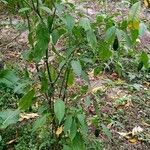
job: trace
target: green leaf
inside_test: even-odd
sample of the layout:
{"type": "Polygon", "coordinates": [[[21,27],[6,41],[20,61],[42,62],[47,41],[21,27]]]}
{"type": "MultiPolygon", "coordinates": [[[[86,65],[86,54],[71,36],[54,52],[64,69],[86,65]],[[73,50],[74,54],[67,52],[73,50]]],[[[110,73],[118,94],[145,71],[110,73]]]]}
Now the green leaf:
{"type": "Polygon", "coordinates": [[[87,125],[85,121],[85,115],[83,114],[78,114],[77,117],[79,121],[79,122],[81,125],[80,132],[85,135],[86,134],[87,134],[88,129],[87,125]]]}
{"type": "Polygon", "coordinates": [[[33,98],[35,94],[35,90],[33,89],[31,90],[20,99],[19,104],[20,109],[25,110],[26,110],[30,107],[33,102],[33,98]]]}
{"type": "Polygon", "coordinates": [[[109,45],[105,42],[103,41],[99,43],[99,57],[102,61],[106,61],[109,60],[112,55],[112,53],[109,49],[109,45]]]}
{"type": "Polygon", "coordinates": [[[5,0],[1,0],[0,2],[4,2],[2,3],[7,4],[9,3],[5,0]]]}
{"type": "Polygon", "coordinates": [[[64,21],[69,32],[71,32],[75,24],[75,20],[74,19],[71,15],[67,15],[64,19],[64,21]]]}
{"type": "Polygon", "coordinates": [[[132,30],[138,30],[139,28],[140,23],[140,19],[139,16],[140,18],[141,6],[141,2],[138,2],[134,4],[131,8],[129,12],[128,19],[128,27],[132,30]]]}
{"type": "Polygon", "coordinates": [[[143,67],[143,62],[141,61],[138,65],[137,70],[140,71],[143,67]]]}
{"type": "Polygon", "coordinates": [[[55,115],[59,122],[59,124],[60,124],[65,114],[65,103],[61,100],[56,100],[56,102],[54,104],[54,111],[55,115]]]}
{"type": "Polygon", "coordinates": [[[9,70],[3,70],[1,71],[0,72],[0,79],[5,79],[13,83],[16,83],[19,79],[13,71],[9,70]]]}
{"type": "Polygon", "coordinates": [[[135,43],[137,38],[138,38],[139,34],[139,30],[131,30],[131,31],[132,44],[134,44],[135,43]]]}
{"type": "Polygon", "coordinates": [[[148,54],[143,51],[140,58],[141,62],[143,62],[144,67],[147,69],[149,68],[150,62],[149,64],[149,59],[148,54]]]}
{"type": "Polygon", "coordinates": [[[53,30],[52,35],[51,33],[52,36],[52,40],[54,45],[55,45],[61,36],[66,33],[66,30],[62,28],[61,29],[53,30]]]}
{"type": "Polygon", "coordinates": [[[115,38],[116,34],[116,27],[114,26],[111,27],[107,29],[109,30],[107,30],[105,35],[105,39],[108,43],[112,44],[115,38]]]}
{"type": "Polygon", "coordinates": [[[45,23],[42,22],[38,24],[36,31],[36,42],[35,47],[33,51],[33,56],[35,61],[38,62],[41,60],[41,59],[45,54],[48,47],[49,39],[50,41],[49,31],[45,24],[45,23]]]}
{"type": "Polygon", "coordinates": [[[48,13],[48,14],[52,14],[52,12],[48,7],[44,6],[40,6],[39,8],[44,11],[48,13]]]}
{"type": "Polygon", "coordinates": [[[69,131],[71,127],[73,119],[71,115],[68,115],[66,118],[64,125],[64,131],[66,134],[68,130],[69,131]]]}
{"type": "Polygon", "coordinates": [[[112,137],[112,135],[108,128],[103,124],[101,125],[104,133],[106,134],[110,141],[111,141],[112,137]]]}
{"type": "Polygon", "coordinates": [[[69,73],[68,79],[67,83],[69,87],[70,86],[73,85],[74,81],[74,75],[72,69],[69,73]]]}
{"type": "Polygon", "coordinates": [[[84,71],[83,70],[81,75],[82,79],[84,79],[89,85],[90,83],[89,78],[86,72],[84,71]]]}
{"type": "Polygon", "coordinates": [[[72,68],[75,74],[79,76],[81,76],[82,70],[82,69],[81,65],[79,61],[72,60],[71,63],[72,68]]]}
{"type": "Polygon", "coordinates": [[[7,109],[8,110],[1,111],[0,114],[0,120],[2,120],[0,123],[0,129],[4,129],[10,125],[13,124],[17,123],[19,119],[19,115],[20,111],[19,110],[15,110],[7,109]]]}
{"type": "Polygon", "coordinates": [[[75,137],[77,133],[77,127],[75,119],[72,121],[72,124],[70,130],[70,135],[69,136],[71,140],[72,141],[75,137]]]}
{"type": "Polygon", "coordinates": [[[41,90],[42,92],[46,92],[48,89],[48,80],[45,74],[46,73],[42,73],[41,78],[41,90]]]}
{"type": "Polygon", "coordinates": [[[96,76],[103,70],[102,66],[96,66],[98,67],[94,68],[94,76],[96,76]]]}
{"type": "Polygon", "coordinates": [[[146,24],[142,23],[140,23],[139,34],[141,36],[143,36],[148,30],[146,24]]]}
{"type": "Polygon", "coordinates": [[[79,133],[77,133],[73,141],[73,150],[85,150],[86,149],[85,146],[84,142],[82,141],[84,141],[81,134],[79,133]]]}
{"type": "Polygon", "coordinates": [[[17,12],[21,13],[25,12],[31,9],[29,7],[25,7],[18,10],[20,11],[17,12]]]}
{"type": "Polygon", "coordinates": [[[0,134],[0,143],[2,140],[2,136],[0,134]]]}
{"type": "Polygon", "coordinates": [[[84,28],[85,31],[91,30],[90,21],[88,18],[81,18],[79,24],[82,28],[84,28]]]}
{"type": "Polygon", "coordinates": [[[67,145],[63,145],[63,150],[72,150],[72,148],[67,145]]]}
{"type": "Polygon", "coordinates": [[[93,49],[95,49],[97,45],[97,39],[93,31],[94,30],[89,30],[86,32],[87,36],[87,40],[90,45],[93,49]]]}
{"type": "Polygon", "coordinates": [[[138,2],[134,4],[131,8],[129,12],[128,20],[134,22],[138,20],[139,20],[140,13],[141,9],[141,2],[138,2]]]}
{"type": "Polygon", "coordinates": [[[84,126],[85,124],[85,115],[83,114],[78,114],[77,117],[80,123],[80,124],[84,126]]]}
{"type": "Polygon", "coordinates": [[[3,83],[9,87],[12,88],[16,85],[19,79],[13,71],[6,69],[8,70],[4,70],[0,71],[0,83],[3,83]]]}
{"type": "Polygon", "coordinates": [[[41,128],[44,124],[45,126],[45,124],[47,120],[47,115],[43,115],[43,116],[39,118],[35,121],[33,125],[33,129],[32,129],[34,133],[38,128],[41,128]]]}

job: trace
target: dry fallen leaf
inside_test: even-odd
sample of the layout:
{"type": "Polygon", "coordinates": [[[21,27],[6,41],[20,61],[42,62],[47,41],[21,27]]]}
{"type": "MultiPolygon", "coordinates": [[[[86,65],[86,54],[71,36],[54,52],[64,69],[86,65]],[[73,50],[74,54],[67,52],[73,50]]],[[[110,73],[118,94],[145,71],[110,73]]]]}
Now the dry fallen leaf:
{"type": "Polygon", "coordinates": [[[37,113],[22,113],[21,112],[19,121],[20,121],[26,120],[33,119],[39,116],[37,113]]]}
{"type": "Polygon", "coordinates": [[[129,139],[129,142],[132,143],[137,143],[139,141],[137,137],[133,137],[129,139]]]}
{"type": "Polygon", "coordinates": [[[63,126],[61,126],[57,128],[56,133],[57,137],[60,137],[58,136],[62,133],[63,129],[63,126]]]}
{"type": "Polygon", "coordinates": [[[133,128],[132,131],[133,132],[117,132],[118,134],[125,138],[130,142],[132,143],[136,143],[141,140],[135,135],[137,135],[142,132],[143,132],[143,129],[139,126],[137,126],[133,128]]]}
{"type": "Polygon", "coordinates": [[[139,127],[141,126],[137,126],[132,129],[132,134],[133,136],[137,135],[142,132],[143,132],[143,128],[139,127]]]}

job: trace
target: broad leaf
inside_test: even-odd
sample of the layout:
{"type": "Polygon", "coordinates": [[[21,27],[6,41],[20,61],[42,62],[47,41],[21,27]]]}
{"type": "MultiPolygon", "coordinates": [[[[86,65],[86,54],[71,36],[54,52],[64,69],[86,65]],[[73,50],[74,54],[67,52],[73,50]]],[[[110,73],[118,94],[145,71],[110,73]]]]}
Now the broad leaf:
{"type": "Polygon", "coordinates": [[[59,124],[60,124],[65,114],[65,103],[61,100],[56,100],[56,102],[54,104],[54,111],[55,115],[59,122],[59,124]]]}
{"type": "Polygon", "coordinates": [[[45,125],[47,119],[47,115],[43,115],[43,116],[39,118],[35,121],[33,125],[33,130],[32,128],[33,132],[36,131],[36,130],[44,125],[45,125]]]}
{"type": "Polygon", "coordinates": [[[140,23],[139,34],[141,36],[142,36],[148,31],[147,27],[144,23],[140,23]]]}
{"type": "Polygon", "coordinates": [[[71,115],[68,115],[66,118],[64,125],[64,131],[66,134],[68,130],[69,131],[71,127],[73,119],[71,115]]]}
{"type": "Polygon", "coordinates": [[[139,15],[141,10],[141,2],[138,2],[134,4],[131,8],[129,12],[128,20],[131,21],[129,20],[134,21],[135,21],[139,19],[139,15]]]}
{"type": "Polygon", "coordinates": [[[107,30],[105,35],[105,39],[108,43],[112,44],[115,38],[116,34],[116,28],[117,27],[113,26],[111,27],[107,30]]]}
{"type": "Polygon", "coordinates": [[[84,28],[85,31],[91,30],[90,21],[88,18],[81,18],[79,24],[82,28],[84,28]]]}
{"type": "Polygon", "coordinates": [[[82,70],[82,68],[80,62],[75,60],[72,60],[71,63],[72,68],[75,74],[79,76],[81,76],[82,70]]]}
{"type": "Polygon", "coordinates": [[[36,42],[35,47],[33,53],[34,60],[37,62],[39,62],[44,55],[48,47],[48,44],[50,39],[49,35],[49,31],[45,24],[45,23],[42,22],[38,24],[36,31],[36,42]]]}
{"type": "Polygon", "coordinates": [[[8,110],[1,111],[0,114],[0,129],[4,129],[10,125],[13,124],[17,123],[19,119],[19,115],[20,111],[19,110],[15,110],[7,109],[8,110]]]}
{"type": "Polygon", "coordinates": [[[79,133],[77,133],[73,141],[73,150],[85,150],[86,148],[85,147],[85,143],[82,141],[84,141],[81,134],[79,133]]]}
{"type": "Polygon", "coordinates": [[[72,69],[69,73],[67,84],[70,86],[73,85],[74,81],[74,75],[72,69]]]}
{"type": "Polygon", "coordinates": [[[70,128],[70,135],[69,136],[72,141],[75,137],[77,133],[77,125],[75,119],[72,121],[72,124],[70,128]]]}
{"type": "Polygon", "coordinates": [[[139,28],[140,22],[139,15],[140,17],[141,6],[141,2],[138,2],[134,4],[131,8],[129,12],[128,21],[128,27],[132,30],[138,30],[139,28]]]}
{"type": "Polygon", "coordinates": [[[75,24],[75,20],[74,19],[71,15],[67,15],[65,18],[65,20],[64,20],[67,28],[69,32],[71,32],[75,24]]]}
{"type": "Polygon", "coordinates": [[[0,71],[0,83],[3,83],[9,87],[12,88],[16,85],[19,79],[13,71],[9,70],[4,70],[0,71]]]}
{"type": "Polygon", "coordinates": [[[97,47],[97,40],[96,36],[93,31],[94,30],[89,30],[86,32],[87,36],[87,40],[90,46],[94,49],[97,47]]]}
{"type": "Polygon", "coordinates": [[[61,36],[66,33],[66,30],[62,28],[61,29],[53,30],[52,35],[51,33],[52,37],[52,40],[54,44],[55,45],[61,36]]]}
{"type": "Polygon", "coordinates": [[[52,14],[52,12],[48,7],[44,6],[40,6],[39,8],[44,11],[48,13],[48,14],[52,14]]]}
{"type": "Polygon", "coordinates": [[[109,60],[112,55],[112,53],[109,49],[109,46],[106,42],[102,41],[101,43],[100,41],[99,50],[99,57],[102,61],[106,61],[109,60]]]}
{"type": "Polygon", "coordinates": [[[103,124],[102,123],[102,128],[104,133],[106,134],[110,141],[111,141],[112,137],[112,135],[108,128],[103,124]]]}
{"type": "Polygon", "coordinates": [[[26,110],[31,106],[33,102],[33,98],[35,94],[35,90],[33,89],[31,90],[20,99],[19,104],[20,109],[25,110],[26,110]]]}
{"type": "Polygon", "coordinates": [[[148,54],[147,54],[144,52],[142,52],[140,60],[141,60],[141,63],[142,61],[144,66],[147,70],[149,68],[150,62],[149,64],[149,59],[148,54]]]}
{"type": "Polygon", "coordinates": [[[30,8],[29,7],[25,7],[25,8],[18,9],[20,10],[17,12],[22,13],[30,10],[30,8]]]}

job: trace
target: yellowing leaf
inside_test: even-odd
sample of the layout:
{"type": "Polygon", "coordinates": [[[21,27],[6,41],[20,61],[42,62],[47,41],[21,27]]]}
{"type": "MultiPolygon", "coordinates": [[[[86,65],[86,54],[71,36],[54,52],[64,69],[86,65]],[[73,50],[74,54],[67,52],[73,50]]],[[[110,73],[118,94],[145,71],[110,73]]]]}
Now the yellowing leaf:
{"type": "Polygon", "coordinates": [[[120,79],[119,77],[119,79],[114,82],[118,85],[121,85],[125,83],[125,81],[120,79]]]}
{"type": "Polygon", "coordinates": [[[144,5],[149,8],[150,8],[150,0],[144,0],[144,5]]]}
{"type": "Polygon", "coordinates": [[[63,126],[61,126],[57,128],[56,133],[57,137],[60,137],[58,136],[62,133],[63,129],[63,126]]]}
{"type": "Polygon", "coordinates": [[[134,137],[130,139],[129,138],[129,142],[133,143],[137,143],[138,142],[138,138],[134,137]]]}
{"type": "Polygon", "coordinates": [[[140,21],[138,20],[134,21],[130,21],[128,24],[128,28],[131,30],[138,30],[140,26],[140,21]]]}

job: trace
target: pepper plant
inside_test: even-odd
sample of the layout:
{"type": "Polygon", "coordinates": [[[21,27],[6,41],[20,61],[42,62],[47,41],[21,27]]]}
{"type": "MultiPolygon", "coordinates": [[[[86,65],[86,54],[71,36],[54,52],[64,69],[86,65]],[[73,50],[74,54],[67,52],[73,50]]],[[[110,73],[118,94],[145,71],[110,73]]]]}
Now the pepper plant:
{"type": "MultiPolygon", "coordinates": [[[[39,145],[40,150],[45,146],[53,150],[63,149],[66,150],[83,150],[87,149],[87,139],[88,131],[85,114],[82,107],[78,103],[81,97],[77,94],[73,97],[69,92],[69,88],[76,83],[76,78],[83,80],[88,87],[90,83],[87,72],[94,69],[94,75],[97,75],[105,64],[113,60],[116,64],[119,74],[122,70],[122,64],[119,62],[122,55],[121,48],[124,49],[125,45],[129,49],[133,49],[139,34],[139,28],[140,21],[138,17],[137,18],[140,8],[140,3],[136,3],[131,9],[128,20],[124,20],[119,24],[115,23],[112,16],[96,15],[96,21],[91,23],[91,20],[83,15],[81,17],[75,14],[75,6],[71,3],[58,0],[29,0],[31,1],[23,0],[17,0],[16,2],[20,8],[19,11],[20,15],[27,19],[28,32],[29,50],[25,51],[22,56],[25,62],[24,73],[22,72],[23,80],[16,76],[14,72],[7,69],[1,71],[0,76],[1,82],[6,84],[22,97],[17,103],[18,109],[14,110],[10,110],[10,109],[0,112],[0,127],[3,131],[8,125],[18,122],[20,112],[27,112],[32,111],[37,107],[39,116],[33,124],[33,132],[40,132],[47,129],[49,139],[48,138],[43,145],[39,145]],[[32,72],[28,69],[31,64],[35,70],[32,72]],[[104,38],[100,38],[99,30],[103,33],[104,38]],[[104,26],[103,30],[100,26],[104,26]]],[[[147,68],[148,66],[148,59],[146,53],[143,52],[140,59],[147,68]]]]}

